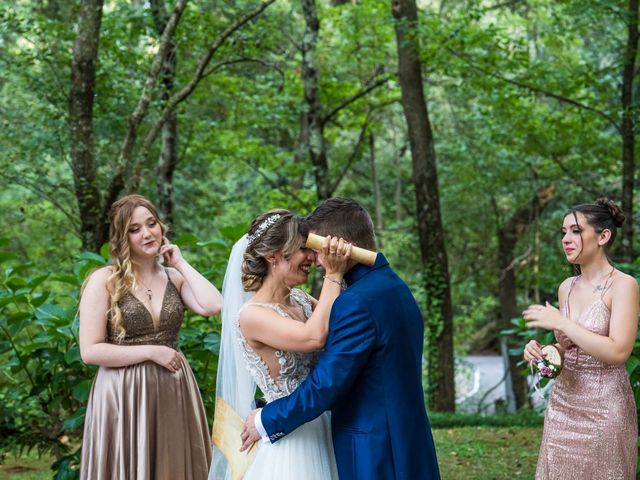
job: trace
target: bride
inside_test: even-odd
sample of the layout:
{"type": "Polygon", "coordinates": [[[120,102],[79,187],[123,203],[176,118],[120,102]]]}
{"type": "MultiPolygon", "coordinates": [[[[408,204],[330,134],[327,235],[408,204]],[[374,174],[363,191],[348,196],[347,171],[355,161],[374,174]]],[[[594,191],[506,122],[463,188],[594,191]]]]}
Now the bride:
{"type": "MultiPolygon", "coordinates": [[[[315,261],[315,253],[304,246],[304,239],[299,230],[299,218],[287,210],[277,209],[262,214],[254,219],[247,233],[234,245],[226,272],[223,289],[222,338],[218,368],[217,393],[244,418],[253,409],[256,383],[268,403],[288,395],[298,387],[311,371],[327,338],[331,306],[341,291],[343,274],[350,265],[351,246],[341,239],[326,237],[323,247],[325,273],[320,298],[316,300],[295,287],[307,281],[310,266],[315,261]]],[[[260,444],[255,459],[246,472],[244,479],[308,479],[329,480],[338,478],[333,448],[329,412],[313,420],[278,442],[260,444]]],[[[218,449],[214,448],[213,461],[209,475],[209,480],[229,478],[226,461],[218,449]]]]}

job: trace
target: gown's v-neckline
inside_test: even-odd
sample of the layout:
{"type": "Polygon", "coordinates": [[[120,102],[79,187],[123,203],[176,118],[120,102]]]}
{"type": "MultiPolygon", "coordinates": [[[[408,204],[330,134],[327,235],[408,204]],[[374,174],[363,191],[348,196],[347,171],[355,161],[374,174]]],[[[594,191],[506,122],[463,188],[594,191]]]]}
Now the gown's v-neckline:
{"type": "Polygon", "coordinates": [[[571,313],[572,311],[570,303],[571,294],[574,286],[578,279],[581,278],[581,275],[577,275],[571,283],[567,296],[566,303],[567,316],[569,320],[573,321],[574,323],[579,324],[579,320],[587,313],[591,311],[598,302],[602,303],[609,313],[611,312],[610,308],[604,300],[604,295],[611,285],[613,281],[612,281],[607,285],[605,281],[605,287],[599,297],[593,301],[573,320],[571,317],[571,313]]]}
{"type": "Polygon", "coordinates": [[[595,300],[588,305],[575,319],[571,318],[570,314],[571,310],[570,305],[568,300],[567,305],[567,306],[569,313],[569,319],[575,323],[579,324],[579,320],[587,313],[599,302],[603,304],[608,311],[610,309],[609,308],[606,303],[602,297],[600,297],[595,300]]]}
{"type": "Polygon", "coordinates": [[[157,331],[161,321],[167,294],[168,290],[169,283],[171,283],[170,279],[168,279],[165,285],[164,292],[162,299],[161,306],[157,320],[157,323],[154,318],[153,314],[149,309],[145,303],[140,299],[131,291],[131,294],[136,301],[141,305],[142,305],[148,316],[150,318],[155,331],[157,331]]]}

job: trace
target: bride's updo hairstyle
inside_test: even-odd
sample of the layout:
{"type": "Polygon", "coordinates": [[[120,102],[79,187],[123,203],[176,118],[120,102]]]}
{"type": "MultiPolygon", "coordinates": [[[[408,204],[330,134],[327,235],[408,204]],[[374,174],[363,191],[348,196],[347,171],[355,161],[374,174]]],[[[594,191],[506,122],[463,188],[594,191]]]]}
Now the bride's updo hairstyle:
{"type": "Polygon", "coordinates": [[[577,212],[583,214],[588,224],[592,226],[597,234],[608,229],[611,233],[610,239],[604,247],[607,252],[615,240],[618,228],[621,228],[625,220],[625,216],[620,207],[606,197],[601,197],[593,204],[584,204],[578,205],[570,209],[566,212],[565,217],[571,213],[574,217],[575,221],[578,226],[577,212]]]}
{"type": "Polygon", "coordinates": [[[248,243],[241,269],[242,273],[242,281],[245,291],[257,291],[261,286],[269,270],[269,263],[267,258],[279,252],[287,259],[304,245],[304,239],[299,231],[299,220],[296,215],[286,209],[275,209],[259,215],[253,220],[247,232],[248,243]]]}

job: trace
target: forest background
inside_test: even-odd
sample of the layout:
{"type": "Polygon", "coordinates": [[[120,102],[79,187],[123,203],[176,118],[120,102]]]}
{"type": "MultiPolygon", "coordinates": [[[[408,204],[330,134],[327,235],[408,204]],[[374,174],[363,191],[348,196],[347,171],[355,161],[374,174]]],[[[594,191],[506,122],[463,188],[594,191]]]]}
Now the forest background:
{"type": "MultiPolygon", "coordinates": [[[[19,0],[0,4],[0,292],[0,452],[36,447],[53,455],[58,478],[73,478],[84,411],[94,369],[83,364],[78,356],[76,311],[79,288],[88,271],[108,261],[106,214],[112,201],[127,193],[138,192],[154,200],[187,258],[221,288],[229,250],[257,213],[282,206],[304,214],[328,196],[352,196],[372,213],[381,250],[410,287],[423,309],[425,326],[424,386],[430,412],[454,412],[456,403],[454,383],[457,360],[468,353],[501,353],[508,360],[506,412],[533,408],[521,363],[522,346],[529,337],[546,338],[524,328],[518,313],[531,302],[556,301],[557,284],[571,272],[560,249],[559,227],[567,207],[606,195],[620,203],[629,217],[612,256],[621,270],[639,275],[635,187],[636,126],[638,99],[638,1],[456,0],[227,0],[223,2],[175,0],[19,0]]],[[[187,316],[181,342],[196,374],[209,415],[212,419],[220,319],[187,316]]],[[[640,348],[638,344],[627,366],[638,399],[640,392],[640,348]]]]}

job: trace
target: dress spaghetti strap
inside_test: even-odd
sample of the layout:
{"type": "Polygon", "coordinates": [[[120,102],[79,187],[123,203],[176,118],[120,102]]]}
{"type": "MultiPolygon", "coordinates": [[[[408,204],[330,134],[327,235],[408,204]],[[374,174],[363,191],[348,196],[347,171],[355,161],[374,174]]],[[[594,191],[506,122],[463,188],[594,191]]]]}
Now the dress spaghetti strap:
{"type": "Polygon", "coordinates": [[[614,268],[609,275],[601,292],[600,298],[603,302],[605,293],[609,290],[613,283],[613,273],[615,272],[615,268],[614,268]]]}
{"type": "Polygon", "coordinates": [[[569,291],[567,295],[566,304],[567,318],[571,319],[570,312],[570,296],[574,285],[580,276],[578,275],[574,277],[573,278],[571,282],[569,291]]]}

